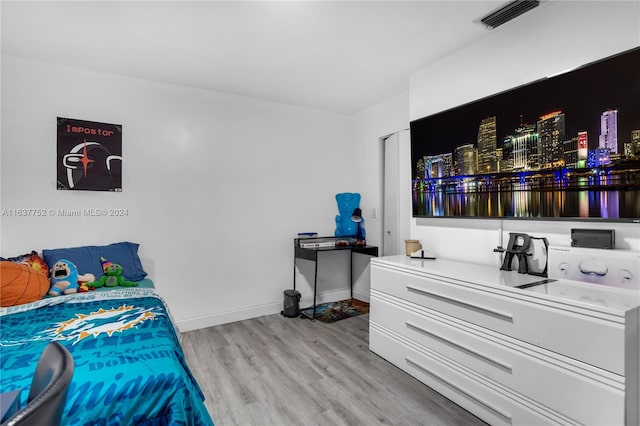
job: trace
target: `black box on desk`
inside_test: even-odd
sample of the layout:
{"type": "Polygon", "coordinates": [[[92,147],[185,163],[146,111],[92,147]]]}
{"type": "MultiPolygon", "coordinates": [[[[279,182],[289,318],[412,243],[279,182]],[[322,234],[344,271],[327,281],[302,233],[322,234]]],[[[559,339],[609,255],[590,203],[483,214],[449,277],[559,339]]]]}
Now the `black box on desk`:
{"type": "Polygon", "coordinates": [[[605,249],[615,249],[615,230],[582,229],[571,229],[571,247],[577,247],[596,248],[605,249]]]}

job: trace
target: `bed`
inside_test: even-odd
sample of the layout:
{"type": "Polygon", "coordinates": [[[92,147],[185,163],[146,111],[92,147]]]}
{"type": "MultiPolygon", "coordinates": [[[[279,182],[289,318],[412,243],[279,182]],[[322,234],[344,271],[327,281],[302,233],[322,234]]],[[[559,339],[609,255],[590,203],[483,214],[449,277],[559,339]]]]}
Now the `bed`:
{"type": "Polygon", "coordinates": [[[21,390],[21,405],[25,405],[29,387],[38,359],[48,343],[55,340],[62,344],[70,351],[75,363],[75,369],[63,415],[63,425],[214,425],[203,403],[204,397],[200,387],[187,365],[179,340],[179,335],[166,304],[156,291],[150,279],[137,280],[138,286],[101,288],[94,291],[43,298],[33,302],[0,308],[0,338],[1,364],[0,393],[21,390]]]}

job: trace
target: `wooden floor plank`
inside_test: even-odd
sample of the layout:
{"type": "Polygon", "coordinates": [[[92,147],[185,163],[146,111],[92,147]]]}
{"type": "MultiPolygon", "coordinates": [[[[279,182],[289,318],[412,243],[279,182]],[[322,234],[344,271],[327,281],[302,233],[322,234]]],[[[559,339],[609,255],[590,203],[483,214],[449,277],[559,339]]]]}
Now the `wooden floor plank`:
{"type": "Polygon", "coordinates": [[[485,425],[482,421],[370,351],[368,347],[368,315],[362,315],[328,324],[295,318],[285,318],[278,314],[182,333],[182,342],[187,360],[206,397],[205,403],[217,426],[292,425],[485,425]]]}

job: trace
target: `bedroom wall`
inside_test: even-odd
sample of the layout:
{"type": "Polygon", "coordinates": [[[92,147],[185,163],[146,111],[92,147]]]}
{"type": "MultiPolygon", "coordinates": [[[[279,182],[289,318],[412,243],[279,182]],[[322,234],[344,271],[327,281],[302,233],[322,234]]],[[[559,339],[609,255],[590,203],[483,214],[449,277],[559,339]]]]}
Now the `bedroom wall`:
{"type": "MultiPolygon", "coordinates": [[[[154,260],[156,286],[169,305],[181,329],[187,330],[281,311],[284,289],[292,288],[292,239],[299,231],[317,231],[322,235],[333,234],[337,209],[334,194],[347,191],[364,193],[364,203],[371,204],[369,176],[357,176],[371,159],[354,141],[351,117],[212,92],[173,86],[11,57],[2,56],[1,209],[35,208],[50,209],[119,208],[128,210],[124,217],[1,217],[0,256],[10,256],[37,249],[108,243],[125,240],[141,243],[140,256],[154,260]],[[119,193],[56,190],[56,120],[58,116],[123,125],[123,191],[119,193]]],[[[347,281],[344,258],[328,259],[321,275],[321,290],[329,298],[344,295],[347,281]]],[[[309,265],[301,265],[302,285],[309,279],[309,265]]]]}
{"type": "MultiPolygon", "coordinates": [[[[640,45],[640,2],[593,1],[589,2],[555,1],[542,3],[540,7],[494,30],[482,40],[412,74],[410,80],[410,116],[413,120],[512,88],[640,45]]],[[[508,232],[526,232],[536,236],[546,236],[553,245],[570,245],[569,229],[574,227],[615,229],[617,247],[623,249],[640,250],[640,226],[636,224],[601,224],[590,222],[568,222],[460,219],[412,219],[411,236],[420,240],[438,256],[490,265],[501,265],[500,255],[492,252],[493,248],[508,241],[508,232]]]]}

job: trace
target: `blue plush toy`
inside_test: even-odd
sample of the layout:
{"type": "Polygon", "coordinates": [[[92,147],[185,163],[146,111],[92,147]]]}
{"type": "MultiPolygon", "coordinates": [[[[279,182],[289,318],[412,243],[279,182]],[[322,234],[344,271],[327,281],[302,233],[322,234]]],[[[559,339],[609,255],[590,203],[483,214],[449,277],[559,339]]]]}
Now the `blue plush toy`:
{"type": "MultiPolygon", "coordinates": [[[[354,237],[357,235],[358,226],[351,218],[355,209],[359,207],[361,197],[359,193],[340,193],[335,196],[337,202],[339,213],[340,214],[335,216],[336,228],[334,234],[337,237],[349,236],[354,237]]],[[[361,225],[362,239],[364,239],[364,225],[362,222],[361,225]]]]}
{"type": "Polygon", "coordinates": [[[62,294],[70,294],[78,292],[80,281],[86,282],[88,281],[92,281],[96,278],[91,274],[79,275],[77,268],[75,264],[65,259],[61,259],[56,262],[51,270],[51,276],[50,280],[51,286],[48,294],[52,296],[58,296],[62,294]]]}

